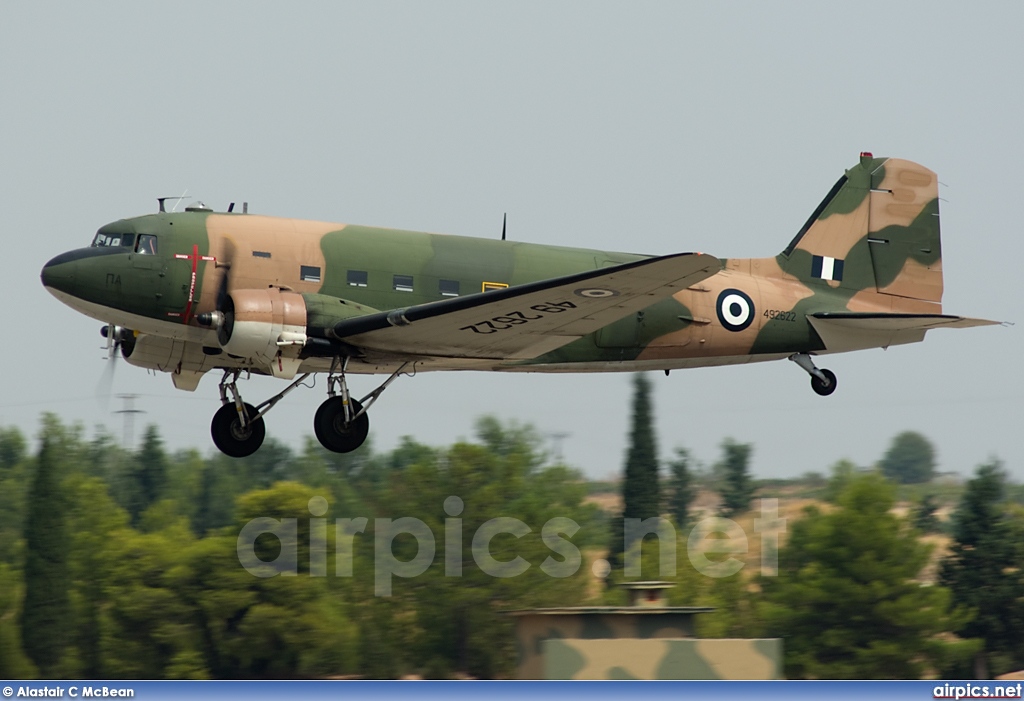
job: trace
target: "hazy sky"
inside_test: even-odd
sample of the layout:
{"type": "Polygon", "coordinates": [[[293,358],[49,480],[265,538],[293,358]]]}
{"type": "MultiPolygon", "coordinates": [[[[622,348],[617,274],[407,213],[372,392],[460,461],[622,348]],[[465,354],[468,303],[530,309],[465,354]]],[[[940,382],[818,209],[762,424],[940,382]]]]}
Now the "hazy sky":
{"type": "MultiPolygon", "coordinates": [[[[497,238],[506,210],[510,239],[659,254],[696,249],[724,257],[769,256],[781,250],[860,150],[913,160],[939,172],[947,313],[1019,322],[1015,327],[932,331],[924,344],[832,356],[819,364],[838,373],[839,390],[827,399],[813,394],[806,374],[788,361],[653,375],[658,436],[665,457],[679,444],[711,463],[725,437],[754,443],[753,470],[762,477],[825,471],[840,457],[871,465],[902,429],[920,430],[936,442],[941,469],[965,472],[996,454],[1018,480],[1024,478],[1021,266],[1024,144],[1024,3],[478,3],[37,3],[5,3],[0,30],[0,181],[9,301],[2,315],[8,355],[0,376],[0,422],[36,434],[41,412],[122,430],[94,394],[105,365],[98,323],[60,304],[39,285],[39,269],[51,256],[87,244],[102,223],[157,210],[155,198],[185,191],[219,210],[245,199],[256,213],[497,238]]],[[[405,433],[432,445],[472,436],[475,417],[488,412],[567,436],[565,459],[598,478],[622,470],[631,388],[629,375],[427,374],[395,383],[371,411],[371,437],[378,448],[390,448],[405,433]]],[[[218,406],[216,377],[206,377],[195,394],[174,391],[170,378],[121,364],[113,391],[140,393],[141,422],[158,422],[169,445],[213,450],[208,422],[218,406]]],[[[267,416],[268,434],[298,447],[325,392],[322,378],[315,390],[297,390],[267,416]]],[[[259,378],[242,387],[247,400],[257,404],[285,384],[259,378]]],[[[375,381],[356,377],[353,391],[367,393],[375,381]]]]}

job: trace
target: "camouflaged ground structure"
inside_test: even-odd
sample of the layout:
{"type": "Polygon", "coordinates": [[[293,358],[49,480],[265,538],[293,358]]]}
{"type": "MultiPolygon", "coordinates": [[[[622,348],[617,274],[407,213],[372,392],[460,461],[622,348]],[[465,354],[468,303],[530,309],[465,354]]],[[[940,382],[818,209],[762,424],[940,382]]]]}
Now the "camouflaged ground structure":
{"type": "MultiPolygon", "coordinates": [[[[78,310],[108,321],[104,309],[125,312],[118,324],[134,330],[140,339],[134,364],[171,372],[178,387],[192,390],[207,370],[237,366],[289,378],[299,371],[327,372],[334,352],[314,352],[345,321],[371,314],[647,259],[643,255],[241,214],[217,213],[199,205],[177,213],[164,212],[116,221],[101,228],[92,248],[57,256],[43,270],[44,285],[78,310]],[[232,295],[273,296],[285,327],[299,329],[309,342],[280,350],[285,365],[252,366],[250,358],[209,352],[210,330],[199,325],[197,318],[216,309],[219,285],[230,268],[232,295]],[[156,243],[155,255],[142,255],[122,246],[145,235],[156,243]]],[[[481,356],[457,351],[417,358],[418,371],[460,369],[577,372],[683,368],[785,358],[790,354],[853,350],[922,340],[924,329],[857,328],[856,321],[815,318],[825,312],[936,314],[941,312],[942,276],[936,174],[913,162],[864,155],[839,181],[785,250],[772,258],[724,259],[717,273],[586,335],[534,357],[481,356]]],[[[374,335],[340,338],[358,349],[350,372],[391,372],[405,359],[416,356],[416,344],[402,350],[403,359],[374,356],[374,335]]]]}
{"type": "Polygon", "coordinates": [[[568,607],[514,611],[508,613],[515,618],[518,659],[517,678],[525,679],[780,679],[782,674],[782,641],[778,639],[699,639],[695,637],[695,616],[714,610],[707,607],[679,607],[666,605],[663,591],[673,585],[666,582],[629,582],[622,585],[631,591],[631,606],[568,607]]]}
{"type": "Polygon", "coordinates": [[[781,680],[782,643],[781,639],[667,639],[615,640],[560,639],[554,638],[541,642],[544,669],[543,678],[548,680],[781,680]]]}

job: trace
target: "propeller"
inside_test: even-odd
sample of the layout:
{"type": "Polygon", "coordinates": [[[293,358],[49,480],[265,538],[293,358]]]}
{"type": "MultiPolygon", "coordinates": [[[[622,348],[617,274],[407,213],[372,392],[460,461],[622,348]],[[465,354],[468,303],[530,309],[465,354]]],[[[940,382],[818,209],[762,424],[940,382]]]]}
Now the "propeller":
{"type": "Polygon", "coordinates": [[[118,357],[122,355],[126,356],[131,354],[135,344],[135,335],[133,331],[113,324],[108,324],[100,328],[100,333],[107,340],[104,348],[107,352],[107,363],[96,388],[96,394],[102,401],[104,412],[109,411],[109,403],[118,357]]]}

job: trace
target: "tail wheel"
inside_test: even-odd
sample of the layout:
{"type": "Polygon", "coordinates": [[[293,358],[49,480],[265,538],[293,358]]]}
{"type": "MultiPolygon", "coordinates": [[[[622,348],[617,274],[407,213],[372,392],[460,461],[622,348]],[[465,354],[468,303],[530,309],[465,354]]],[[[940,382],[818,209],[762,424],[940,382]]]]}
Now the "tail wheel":
{"type": "MultiPolygon", "coordinates": [[[[354,451],[365,442],[369,428],[369,419],[366,413],[346,423],[344,400],[340,395],[329,398],[319,406],[314,418],[314,431],[321,444],[331,452],[346,453],[354,451]]],[[[362,406],[357,400],[349,398],[351,415],[356,415],[362,410],[362,406]]]]}
{"type": "Polygon", "coordinates": [[[830,395],[835,391],[837,384],[837,380],[835,374],[831,371],[827,369],[820,369],[821,373],[825,376],[827,382],[814,375],[811,376],[811,382],[812,388],[819,396],[826,396],[830,395]]]}
{"type": "MultiPolygon", "coordinates": [[[[228,402],[222,406],[214,415],[211,426],[211,434],[214,442],[219,450],[230,457],[239,458],[249,456],[258,450],[265,438],[265,424],[262,417],[255,420],[249,420],[244,427],[234,403],[228,402]]],[[[257,412],[253,405],[244,404],[247,416],[256,416],[257,412]]]]}

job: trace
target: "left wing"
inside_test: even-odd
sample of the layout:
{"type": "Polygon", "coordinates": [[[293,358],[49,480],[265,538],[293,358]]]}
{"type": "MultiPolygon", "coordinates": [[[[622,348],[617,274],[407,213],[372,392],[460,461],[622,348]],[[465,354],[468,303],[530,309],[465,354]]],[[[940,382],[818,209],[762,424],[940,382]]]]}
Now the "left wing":
{"type": "Polygon", "coordinates": [[[922,341],[926,331],[936,328],[966,328],[1001,323],[988,320],[940,314],[881,313],[866,312],[822,312],[806,316],[824,343],[828,352],[839,352],[881,347],[922,341]]]}
{"type": "Polygon", "coordinates": [[[721,262],[713,256],[697,253],[681,253],[648,259],[520,285],[508,288],[438,301],[342,321],[333,327],[331,335],[356,347],[410,355],[500,359],[529,359],[571,342],[711,276],[721,270],[721,262]]]}

